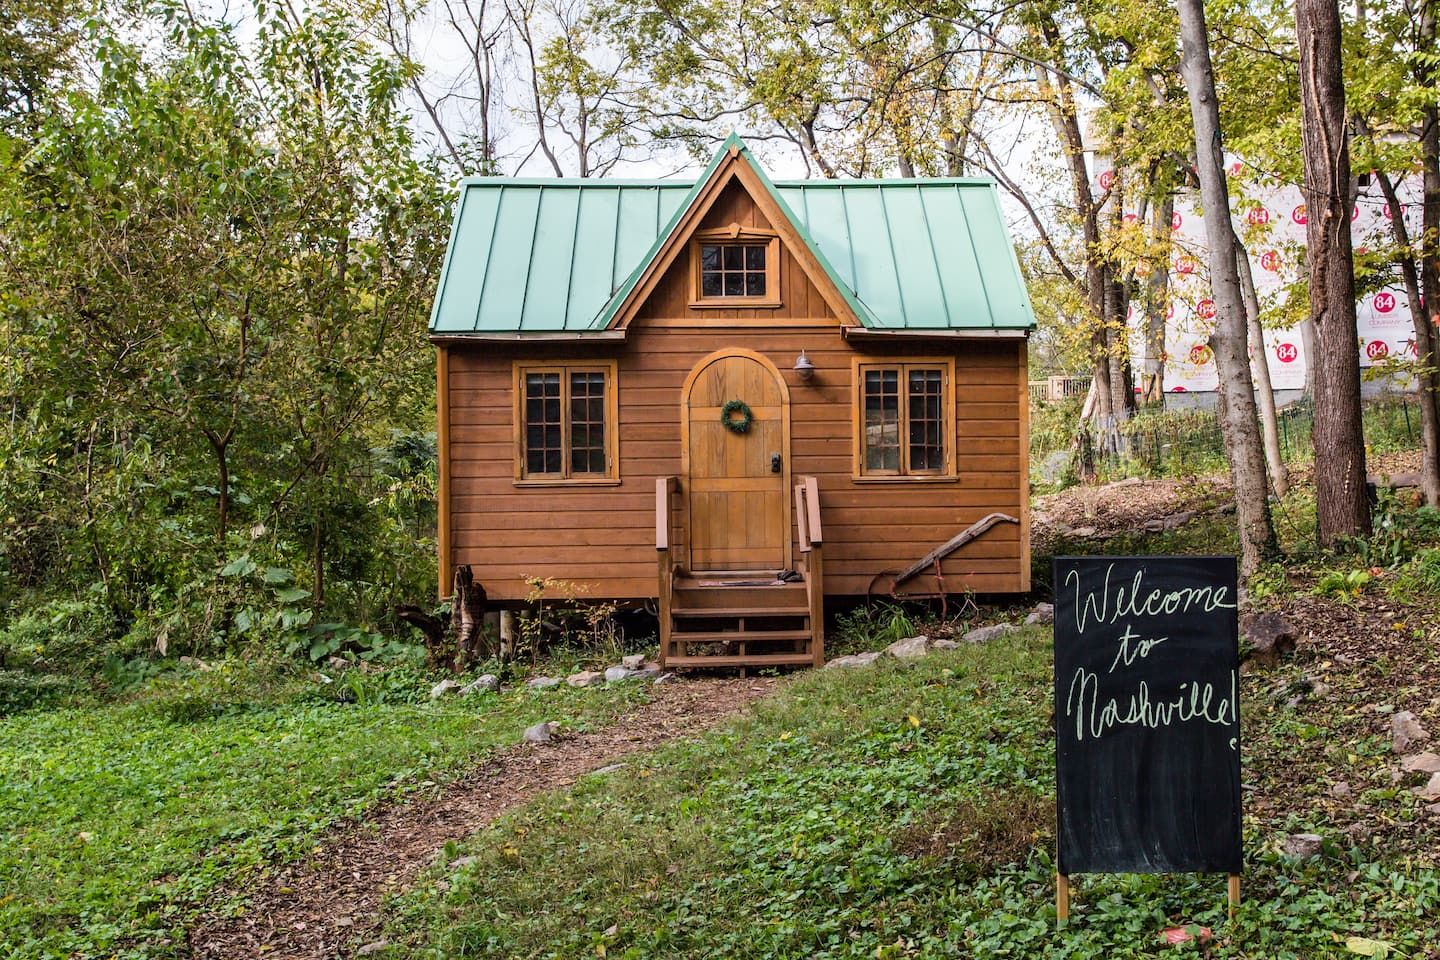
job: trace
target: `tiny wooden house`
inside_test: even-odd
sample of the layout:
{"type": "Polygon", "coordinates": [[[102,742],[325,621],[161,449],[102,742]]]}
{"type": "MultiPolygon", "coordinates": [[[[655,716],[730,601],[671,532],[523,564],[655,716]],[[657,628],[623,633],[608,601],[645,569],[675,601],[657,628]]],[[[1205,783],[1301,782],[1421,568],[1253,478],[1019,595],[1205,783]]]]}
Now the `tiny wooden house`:
{"type": "Polygon", "coordinates": [[[448,596],[454,568],[468,564],[494,604],[517,606],[531,589],[526,578],[554,578],[581,585],[589,598],[656,602],[663,660],[671,666],[821,663],[824,598],[900,588],[909,593],[1013,592],[1029,590],[1027,337],[1035,321],[991,181],[972,179],[771,182],[738,138],[730,137],[696,182],[474,178],[464,181],[429,332],[438,352],[440,593],[448,596]]]}

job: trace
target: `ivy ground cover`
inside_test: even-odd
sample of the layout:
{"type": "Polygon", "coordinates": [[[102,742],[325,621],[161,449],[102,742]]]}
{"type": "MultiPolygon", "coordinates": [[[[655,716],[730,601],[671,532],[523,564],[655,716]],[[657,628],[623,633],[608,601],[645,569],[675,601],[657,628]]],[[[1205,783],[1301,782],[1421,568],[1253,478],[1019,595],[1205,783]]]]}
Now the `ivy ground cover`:
{"type": "Polygon", "coordinates": [[[412,677],[410,690],[393,682],[385,691],[354,685],[343,700],[318,694],[312,685],[285,683],[273,689],[240,665],[231,665],[150,691],[130,703],[0,717],[0,957],[183,957],[184,927],[202,901],[240,887],[251,871],[305,854],[325,827],[401,793],[443,789],[444,781],[519,738],[522,729],[562,711],[574,729],[605,722],[647,694],[643,685],[549,692],[543,696],[524,690],[428,702],[424,678],[412,677]]]}
{"type": "MultiPolygon", "coordinates": [[[[914,666],[883,660],[871,668],[808,673],[741,721],[533,803],[452,850],[427,880],[392,902],[389,957],[858,958],[917,957],[1137,957],[1175,954],[1157,940],[1163,928],[1199,923],[1215,932],[1207,956],[1285,958],[1355,955],[1436,956],[1432,922],[1440,907],[1437,830],[1414,797],[1395,784],[1363,794],[1388,826],[1370,835],[1340,832],[1289,783],[1283,769],[1317,747],[1314,738],[1294,736],[1297,713],[1318,730],[1332,721],[1325,710],[1278,701],[1292,678],[1267,672],[1244,680],[1247,802],[1244,901],[1235,922],[1227,920],[1224,876],[1077,876],[1069,925],[1057,932],[1053,895],[1053,739],[1049,722],[1051,649],[1049,630],[1031,628],[989,646],[936,653],[914,666]],[[1302,862],[1281,853],[1283,836],[1303,828],[1327,834],[1325,854],[1302,862]]],[[[1355,784],[1388,783],[1388,743],[1336,720],[1335,745],[1355,784]]],[[[1353,712],[1337,702],[1335,718],[1353,712]]]]}

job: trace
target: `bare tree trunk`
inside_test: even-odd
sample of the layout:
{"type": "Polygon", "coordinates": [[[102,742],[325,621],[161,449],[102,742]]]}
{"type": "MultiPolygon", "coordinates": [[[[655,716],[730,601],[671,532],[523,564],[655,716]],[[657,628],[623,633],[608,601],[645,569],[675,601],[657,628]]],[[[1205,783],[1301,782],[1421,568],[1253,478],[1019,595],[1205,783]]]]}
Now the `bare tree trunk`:
{"type": "Polygon", "coordinates": [[[1166,329],[1166,313],[1169,285],[1169,256],[1171,248],[1171,225],[1174,207],[1173,193],[1167,190],[1155,205],[1152,222],[1152,238],[1163,255],[1158,257],[1144,284],[1145,337],[1145,353],[1142,388],[1142,401],[1147,404],[1164,402],[1164,384],[1166,329]]]}
{"type": "MultiPolygon", "coordinates": [[[[1422,153],[1423,197],[1421,242],[1418,257],[1420,265],[1420,284],[1424,307],[1417,314],[1412,308],[1417,334],[1417,353],[1420,365],[1430,371],[1429,409],[1433,415],[1440,414],[1440,344],[1440,110],[1432,103],[1423,108],[1422,153]],[[1426,331],[1429,348],[1428,356],[1422,351],[1419,338],[1421,327],[1426,331]]],[[[1417,77],[1423,86],[1433,89],[1440,74],[1433,61],[1437,50],[1437,5],[1435,0],[1425,0],[1420,13],[1420,45],[1426,57],[1417,58],[1417,77]]],[[[1440,472],[1440,467],[1427,460],[1422,468],[1430,479],[1440,472]]],[[[1431,504],[1440,505],[1440,490],[1432,500],[1427,485],[1426,496],[1431,504]]],[[[1440,426],[1432,426],[1426,431],[1433,436],[1440,431],[1440,426]]]]}
{"type": "Polygon", "coordinates": [[[1351,236],[1351,177],[1341,56],[1341,28],[1337,0],[1297,0],[1295,9],[1300,60],[1304,173],[1303,193],[1307,206],[1307,259],[1312,318],[1316,329],[1317,353],[1311,364],[1315,410],[1313,440],[1314,447],[1318,537],[1322,545],[1331,546],[1341,538],[1367,535],[1370,527],[1370,506],[1367,498],[1351,236]]]}
{"type": "Polygon", "coordinates": [[[216,461],[218,491],[217,514],[217,542],[223,547],[227,532],[230,507],[228,447],[233,429],[222,435],[207,429],[202,432],[209,442],[216,461]]]}
{"type": "Polygon", "coordinates": [[[1248,250],[1237,240],[1235,250],[1238,275],[1246,313],[1247,334],[1259,407],[1265,453],[1272,488],[1277,497],[1284,497],[1288,491],[1288,469],[1284,461],[1280,444],[1277,413],[1273,387],[1260,318],[1260,308],[1253,277],[1248,250]]]}
{"type": "Polygon", "coordinates": [[[1210,272],[1217,317],[1210,343],[1218,367],[1221,425],[1235,491],[1243,576],[1251,574],[1278,551],[1271,521],[1261,441],[1257,421],[1254,389],[1246,349],[1245,320],[1236,263],[1237,242],[1228,214],[1230,207],[1222,153],[1218,107],[1205,23],[1203,0],[1178,0],[1183,55],[1180,69],[1188,92],[1195,133],[1197,169],[1204,208],[1217,214],[1205,217],[1210,272]]]}
{"type": "MultiPolygon", "coordinates": [[[[1425,503],[1440,506],[1440,410],[1436,407],[1440,398],[1440,371],[1436,371],[1437,352],[1434,332],[1426,314],[1420,276],[1403,216],[1395,215],[1389,220],[1398,251],[1396,261],[1403,279],[1415,337],[1417,396],[1421,422],[1421,457],[1420,484],[1425,503]]],[[[1401,209],[1398,195],[1388,174],[1377,171],[1377,179],[1387,202],[1394,211],[1401,209]]]]}

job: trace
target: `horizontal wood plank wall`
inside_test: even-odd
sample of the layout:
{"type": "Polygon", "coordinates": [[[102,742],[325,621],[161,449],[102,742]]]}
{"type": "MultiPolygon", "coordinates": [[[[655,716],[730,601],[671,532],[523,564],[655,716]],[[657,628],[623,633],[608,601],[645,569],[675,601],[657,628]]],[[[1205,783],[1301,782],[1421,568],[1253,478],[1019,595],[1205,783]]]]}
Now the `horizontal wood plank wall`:
{"type": "MultiPolygon", "coordinates": [[[[826,590],[832,594],[863,594],[879,571],[903,568],[990,511],[1022,516],[1027,479],[1022,441],[1023,343],[970,341],[949,345],[866,345],[865,357],[956,355],[957,482],[951,483],[856,483],[852,478],[852,360],[857,350],[833,327],[692,328],[648,325],[640,319],[623,346],[532,346],[522,355],[511,345],[449,350],[452,561],[471,564],[492,599],[511,602],[527,595],[526,577],[552,577],[589,584],[591,597],[640,598],[656,594],[654,508],[656,478],[681,474],[680,393],[685,377],[700,359],[720,348],[743,346],[765,355],[782,371],[792,398],[792,476],[814,475],[819,481],[826,540],[826,590]],[[511,360],[580,358],[618,360],[620,486],[519,488],[513,484],[511,360]],[[817,368],[813,381],[805,383],[790,369],[802,348],[817,368]]],[[[946,588],[998,592],[1021,590],[1029,575],[1021,528],[1002,524],[945,562],[946,588]]],[[[933,588],[930,577],[919,577],[909,587],[916,592],[933,588]]]]}
{"type": "MultiPolygon", "coordinates": [[[[825,299],[809,280],[799,263],[781,243],[779,271],[781,305],[776,308],[734,309],[692,308],[690,304],[692,277],[688,245],[678,256],[638,314],[637,318],[725,323],[738,319],[749,322],[783,319],[811,319],[837,323],[825,299]]],[[[701,224],[701,229],[722,228],[734,223],[750,228],[773,229],[740,184],[732,182],[721,194],[701,224]]]]}

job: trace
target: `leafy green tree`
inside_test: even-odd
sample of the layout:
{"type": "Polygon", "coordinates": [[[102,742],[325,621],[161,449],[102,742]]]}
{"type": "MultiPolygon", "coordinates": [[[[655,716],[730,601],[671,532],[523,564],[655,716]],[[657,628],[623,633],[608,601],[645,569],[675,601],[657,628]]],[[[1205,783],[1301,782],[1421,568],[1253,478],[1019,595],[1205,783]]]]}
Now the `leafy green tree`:
{"type": "MultiPolygon", "coordinates": [[[[118,627],[153,637],[161,624],[191,624],[195,646],[231,637],[259,618],[236,616],[245,603],[216,572],[230,556],[249,555],[299,576],[256,585],[259,601],[293,603],[302,592],[313,609],[376,621],[395,598],[411,599],[427,578],[397,582],[416,567],[368,537],[378,514],[397,505],[378,450],[428,429],[433,411],[423,331],[448,203],[432,167],[420,161],[399,98],[405,82],[394,61],[377,54],[349,10],[337,4],[258,6],[259,32],[242,44],[229,24],[197,16],[183,3],[142,7],[140,24],[100,25],[91,52],[101,71],[94,89],[75,85],[46,113],[35,148],[3,167],[0,329],[7,347],[0,373],[0,393],[12,415],[0,432],[0,461],[7,465],[4,507],[20,521],[4,537],[4,556],[29,570],[31,583],[80,589],[97,579],[118,627]],[[146,28],[165,39],[159,46],[123,40],[146,28]],[[351,585],[327,606],[335,576],[351,585]]],[[[403,551],[422,551],[424,536],[411,533],[403,551]]]]}

